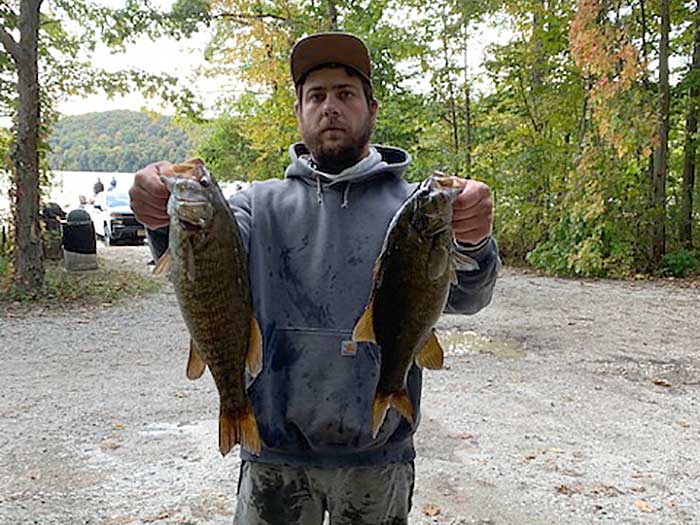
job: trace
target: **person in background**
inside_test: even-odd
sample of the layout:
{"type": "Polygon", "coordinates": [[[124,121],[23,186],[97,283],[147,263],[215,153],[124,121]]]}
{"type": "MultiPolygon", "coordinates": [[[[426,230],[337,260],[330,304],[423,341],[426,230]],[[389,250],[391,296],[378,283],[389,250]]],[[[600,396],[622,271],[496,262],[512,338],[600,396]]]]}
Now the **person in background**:
{"type": "MultiPolygon", "coordinates": [[[[321,33],[299,40],[291,52],[291,71],[296,93],[295,110],[302,141],[289,147],[291,162],[283,178],[254,183],[229,198],[248,253],[253,306],[263,334],[263,370],[247,388],[264,445],[258,456],[243,450],[234,525],[321,525],[327,512],[333,525],[399,525],[408,523],[414,484],[414,436],[420,417],[413,424],[391,411],[375,439],[372,435],[370,411],[379,371],[379,349],[369,344],[351,355],[342,351],[364,309],[372,286],[373,268],[391,219],[416,187],[402,178],[412,159],[403,149],[370,144],[379,108],[374,98],[369,53],[361,39],[346,33],[321,33]]],[[[478,269],[458,267],[446,308],[450,313],[474,314],[490,303],[500,262],[496,242],[491,238],[493,206],[488,186],[480,181],[451,178],[463,190],[453,205],[454,247],[478,262],[478,269]]],[[[161,250],[166,246],[168,192],[159,175],[173,175],[171,162],[159,161],[138,172],[130,192],[132,209],[144,225],[163,234],[161,250]]],[[[418,412],[423,372],[413,365],[407,381],[412,404],[418,412]]]]}
{"type": "Polygon", "coordinates": [[[113,176],[112,176],[109,187],[108,191],[111,191],[115,189],[117,184],[117,181],[115,177],[113,176]]]}
{"type": "Polygon", "coordinates": [[[100,178],[98,177],[96,182],[93,187],[93,196],[95,196],[104,191],[104,186],[100,178]]]}

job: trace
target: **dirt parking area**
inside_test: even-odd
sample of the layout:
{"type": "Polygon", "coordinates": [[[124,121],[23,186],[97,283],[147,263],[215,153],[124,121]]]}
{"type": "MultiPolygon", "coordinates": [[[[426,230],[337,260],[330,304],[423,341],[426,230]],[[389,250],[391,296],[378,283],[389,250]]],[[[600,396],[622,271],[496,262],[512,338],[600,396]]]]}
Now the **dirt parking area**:
{"type": "MultiPolygon", "coordinates": [[[[417,475],[411,524],[535,525],[612,523],[621,524],[700,524],[700,288],[666,283],[557,280],[506,269],[501,275],[492,305],[475,316],[443,316],[438,330],[447,351],[445,370],[426,373],[422,421],[417,437],[417,475]]],[[[234,453],[223,459],[218,453],[216,432],[217,396],[210,377],[192,383],[183,377],[188,337],[171,288],[167,284],[160,293],[114,306],[0,318],[0,362],[4,364],[0,402],[0,524],[124,525],[129,524],[231,524],[240,462],[234,453]]],[[[149,255],[146,247],[99,247],[102,260],[147,272],[149,255]]]]}

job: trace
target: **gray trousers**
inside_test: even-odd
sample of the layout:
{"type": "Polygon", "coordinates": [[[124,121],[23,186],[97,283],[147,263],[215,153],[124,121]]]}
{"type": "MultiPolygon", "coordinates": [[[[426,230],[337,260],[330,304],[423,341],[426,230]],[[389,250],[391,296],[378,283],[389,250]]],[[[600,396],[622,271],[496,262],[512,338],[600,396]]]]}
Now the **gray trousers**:
{"type": "Polygon", "coordinates": [[[322,525],[326,511],[329,515],[331,525],[407,525],[414,484],[414,463],[400,463],[368,467],[352,467],[329,469],[283,466],[244,461],[241,468],[234,525],[322,525]]]}

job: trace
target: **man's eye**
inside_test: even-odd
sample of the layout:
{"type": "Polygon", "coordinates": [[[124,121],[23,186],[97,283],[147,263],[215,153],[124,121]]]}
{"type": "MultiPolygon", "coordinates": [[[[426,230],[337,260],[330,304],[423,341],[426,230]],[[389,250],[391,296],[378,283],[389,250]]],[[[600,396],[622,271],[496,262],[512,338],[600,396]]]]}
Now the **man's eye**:
{"type": "Polygon", "coordinates": [[[316,102],[321,101],[323,97],[322,94],[318,93],[315,93],[310,95],[310,100],[316,102]]]}
{"type": "Polygon", "coordinates": [[[350,91],[342,91],[340,95],[342,99],[345,99],[350,98],[354,96],[354,93],[350,91]]]}

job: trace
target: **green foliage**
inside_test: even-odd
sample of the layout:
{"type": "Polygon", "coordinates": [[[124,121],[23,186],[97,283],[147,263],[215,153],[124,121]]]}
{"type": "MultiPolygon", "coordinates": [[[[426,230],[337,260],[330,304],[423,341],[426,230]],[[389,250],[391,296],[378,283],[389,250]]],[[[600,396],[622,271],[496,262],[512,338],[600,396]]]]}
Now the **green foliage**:
{"type": "Polygon", "coordinates": [[[680,250],[666,254],[663,261],[663,273],[671,275],[675,277],[684,277],[692,273],[700,272],[700,251],[680,250]]]}
{"type": "Polygon", "coordinates": [[[103,171],[134,172],[149,163],[163,159],[168,159],[174,162],[182,161],[190,157],[193,151],[193,146],[186,132],[176,126],[170,117],[130,111],[111,111],[64,117],[55,125],[48,142],[51,148],[51,152],[48,157],[48,163],[51,169],[78,171],[103,171]]]}
{"type": "Polygon", "coordinates": [[[255,163],[256,155],[251,148],[249,140],[242,135],[241,118],[229,115],[223,115],[207,125],[203,126],[204,130],[198,146],[195,155],[203,160],[219,180],[248,180],[250,176],[249,169],[255,163]]]}

